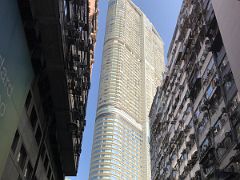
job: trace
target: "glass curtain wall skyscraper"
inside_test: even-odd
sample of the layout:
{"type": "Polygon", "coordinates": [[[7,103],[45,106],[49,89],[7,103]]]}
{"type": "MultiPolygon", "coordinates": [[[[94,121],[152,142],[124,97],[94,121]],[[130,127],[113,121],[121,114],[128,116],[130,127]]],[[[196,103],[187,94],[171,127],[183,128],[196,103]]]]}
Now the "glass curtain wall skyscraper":
{"type": "Polygon", "coordinates": [[[106,30],[103,54],[103,58],[97,111],[95,125],[90,172],[89,179],[92,180],[98,179],[125,180],[150,180],[151,175],[149,149],[149,120],[148,116],[152,101],[156,91],[156,87],[160,84],[164,67],[163,42],[152,24],[138,7],[129,0],[110,0],[108,10],[106,30]]]}

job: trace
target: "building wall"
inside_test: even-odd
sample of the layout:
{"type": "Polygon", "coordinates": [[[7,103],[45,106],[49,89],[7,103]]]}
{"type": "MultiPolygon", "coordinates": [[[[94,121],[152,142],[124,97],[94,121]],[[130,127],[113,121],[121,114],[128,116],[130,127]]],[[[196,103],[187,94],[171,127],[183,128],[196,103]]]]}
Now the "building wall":
{"type": "Polygon", "coordinates": [[[150,166],[148,140],[148,114],[152,100],[156,90],[157,84],[160,84],[161,74],[164,66],[162,41],[151,23],[139,9],[130,0],[111,0],[109,2],[103,58],[97,113],[92,154],[90,175],[89,179],[93,180],[99,177],[111,179],[150,179],[150,166]]]}
{"type": "Polygon", "coordinates": [[[0,72],[1,76],[0,81],[0,144],[0,178],[3,171],[5,163],[6,162],[13,138],[18,124],[20,120],[19,116],[23,111],[24,102],[28,91],[30,87],[30,84],[33,78],[32,67],[30,63],[30,59],[23,29],[19,12],[17,4],[17,1],[10,1],[4,0],[0,2],[0,22],[2,27],[5,27],[0,29],[0,72]]]}
{"type": "Polygon", "coordinates": [[[240,100],[234,77],[232,76],[231,61],[227,50],[228,43],[225,44],[214,13],[211,0],[199,1],[192,1],[184,0],[182,6],[168,55],[168,68],[164,75],[163,81],[156,95],[150,111],[151,124],[151,146],[152,180],[178,179],[185,180],[222,179],[239,179],[239,147],[239,134],[240,100]]]}
{"type": "Polygon", "coordinates": [[[239,34],[240,24],[239,20],[240,16],[240,2],[238,1],[232,0],[228,1],[220,0],[212,0],[213,6],[219,26],[222,35],[223,41],[226,47],[226,50],[228,54],[230,65],[239,91],[240,89],[240,73],[239,71],[240,63],[239,59],[240,55],[240,50],[239,46],[240,38],[239,34]]]}
{"type": "MultiPolygon", "coordinates": [[[[33,172],[34,167],[37,162],[37,158],[40,147],[41,139],[44,135],[44,131],[46,127],[46,123],[45,118],[42,107],[37,87],[32,87],[25,102],[25,106],[21,116],[20,117],[20,121],[17,129],[15,133],[14,139],[12,142],[11,149],[9,152],[7,162],[0,180],[13,180],[30,179],[30,176],[33,172]],[[22,153],[22,149],[24,149],[26,153],[25,155],[22,153]]],[[[35,180],[46,180],[63,179],[63,175],[58,173],[59,172],[56,166],[56,162],[54,158],[54,151],[53,153],[51,147],[48,137],[44,144],[44,149],[41,153],[40,159],[35,176],[35,180]]]]}
{"type": "Polygon", "coordinates": [[[65,175],[76,175],[78,167],[78,162],[81,151],[82,136],[86,122],[85,118],[88,93],[90,86],[90,77],[94,54],[94,47],[96,40],[96,35],[97,1],[91,1],[91,12],[89,12],[89,0],[81,1],[81,4],[75,1],[44,1],[40,0],[32,1],[4,1],[0,1],[0,21],[3,27],[0,30],[0,143],[0,179],[4,180],[13,179],[13,180],[30,179],[36,166],[35,179],[47,180],[63,180],[65,175]],[[79,9],[76,12],[73,8],[79,9]]]}
{"type": "MultiPolygon", "coordinates": [[[[0,180],[13,180],[30,179],[36,160],[39,151],[41,138],[43,138],[43,133],[46,123],[46,118],[43,114],[42,106],[38,90],[38,78],[33,73],[33,67],[31,63],[29,50],[30,48],[26,38],[23,25],[23,19],[21,19],[18,1],[1,1],[0,6],[1,12],[0,21],[4,28],[1,28],[0,33],[1,40],[0,45],[0,67],[1,71],[0,96],[1,117],[0,128],[1,141],[0,150],[0,180]],[[32,109],[35,109],[36,116],[33,116],[32,109]],[[28,107],[26,107],[26,101],[28,101],[28,107]],[[29,94],[31,94],[31,98],[29,99],[29,94]],[[31,124],[34,120],[34,126],[31,124]]],[[[44,143],[45,150],[42,154],[38,167],[35,178],[46,180],[63,179],[63,173],[57,169],[56,160],[51,149],[48,137],[45,144],[44,143]]]]}

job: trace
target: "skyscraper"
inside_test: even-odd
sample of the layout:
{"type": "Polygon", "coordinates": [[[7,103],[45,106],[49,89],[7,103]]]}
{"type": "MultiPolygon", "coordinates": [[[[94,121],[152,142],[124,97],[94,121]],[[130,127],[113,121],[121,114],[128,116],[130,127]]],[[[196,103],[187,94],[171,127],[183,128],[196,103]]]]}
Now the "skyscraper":
{"type": "Polygon", "coordinates": [[[150,176],[149,135],[149,122],[148,115],[157,86],[161,80],[162,73],[164,69],[163,44],[161,39],[154,27],[140,9],[129,0],[110,0],[109,3],[107,21],[103,55],[101,78],[97,111],[91,161],[90,180],[101,179],[116,179],[123,180],[138,179],[149,180],[150,176]]]}

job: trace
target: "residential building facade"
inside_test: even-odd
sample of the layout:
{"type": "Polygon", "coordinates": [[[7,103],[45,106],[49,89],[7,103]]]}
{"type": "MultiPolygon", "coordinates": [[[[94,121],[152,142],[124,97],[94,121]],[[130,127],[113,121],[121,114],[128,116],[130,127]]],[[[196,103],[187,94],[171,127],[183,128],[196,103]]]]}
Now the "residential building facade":
{"type": "Polygon", "coordinates": [[[223,40],[224,44],[226,44],[226,50],[228,54],[229,58],[230,67],[231,67],[236,84],[238,88],[239,91],[240,89],[240,74],[239,70],[240,62],[238,57],[240,56],[240,49],[238,44],[240,40],[240,36],[238,34],[240,27],[240,23],[238,20],[240,17],[239,10],[240,12],[240,2],[238,1],[230,1],[218,0],[214,0],[212,1],[214,12],[215,12],[217,21],[219,25],[219,29],[221,33],[223,40]]]}
{"type": "Polygon", "coordinates": [[[140,9],[129,0],[110,0],[108,10],[106,30],[103,54],[103,58],[99,94],[98,105],[96,117],[93,144],[92,151],[91,166],[89,180],[102,179],[115,179],[124,180],[135,179],[142,180],[150,179],[149,131],[149,120],[148,115],[153,97],[157,86],[161,80],[161,74],[164,68],[163,47],[162,41],[156,30],[140,9]]]}
{"type": "Polygon", "coordinates": [[[70,1],[44,1],[40,0],[32,1],[27,0],[13,1],[4,0],[0,2],[0,20],[1,24],[0,37],[0,72],[1,76],[0,87],[0,180],[64,180],[65,175],[76,175],[78,167],[78,163],[81,151],[82,136],[85,124],[85,118],[88,93],[90,86],[91,67],[93,62],[93,55],[96,38],[96,30],[97,2],[90,1],[95,4],[89,8],[90,3],[88,0],[70,1]]]}
{"type": "Polygon", "coordinates": [[[168,67],[165,73],[162,85],[158,89],[149,114],[150,118],[151,138],[150,142],[151,148],[152,180],[178,179],[183,180],[202,180],[206,179],[211,180],[240,179],[239,175],[240,171],[239,166],[239,127],[240,123],[239,118],[239,106],[240,98],[235,79],[232,72],[231,63],[232,59],[228,54],[228,45],[222,37],[222,32],[219,28],[219,24],[221,20],[216,18],[211,0],[198,0],[194,1],[184,0],[170,48],[168,52],[168,67]]]}

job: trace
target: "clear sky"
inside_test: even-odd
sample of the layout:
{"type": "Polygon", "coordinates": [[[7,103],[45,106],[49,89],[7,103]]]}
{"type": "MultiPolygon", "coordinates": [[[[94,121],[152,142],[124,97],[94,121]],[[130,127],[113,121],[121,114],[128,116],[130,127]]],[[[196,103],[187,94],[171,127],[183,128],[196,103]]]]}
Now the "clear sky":
{"type": "MultiPolygon", "coordinates": [[[[84,133],[82,151],[80,159],[79,168],[77,177],[70,177],[67,179],[74,180],[88,180],[89,171],[90,167],[91,153],[92,143],[93,137],[94,125],[98,94],[99,78],[101,69],[102,53],[104,37],[105,33],[105,29],[107,10],[108,0],[99,0],[99,11],[98,22],[97,45],[95,51],[95,63],[93,69],[92,80],[90,92],[88,100],[87,114],[86,117],[87,122],[84,133]]],[[[133,0],[138,7],[143,11],[157,29],[164,42],[165,46],[165,56],[166,58],[167,51],[172,38],[173,33],[176,25],[176,22],[182,2],[182,0],[133,0]]]]}

